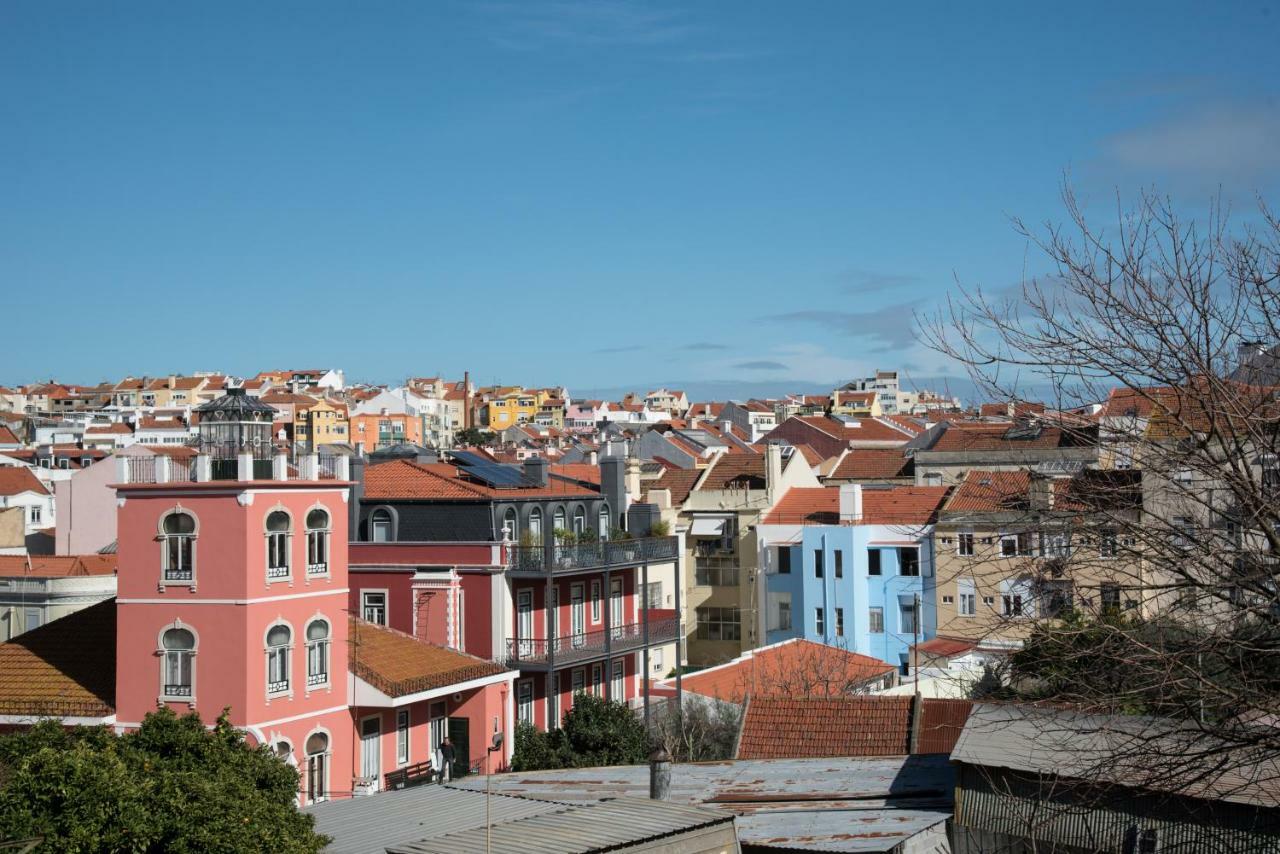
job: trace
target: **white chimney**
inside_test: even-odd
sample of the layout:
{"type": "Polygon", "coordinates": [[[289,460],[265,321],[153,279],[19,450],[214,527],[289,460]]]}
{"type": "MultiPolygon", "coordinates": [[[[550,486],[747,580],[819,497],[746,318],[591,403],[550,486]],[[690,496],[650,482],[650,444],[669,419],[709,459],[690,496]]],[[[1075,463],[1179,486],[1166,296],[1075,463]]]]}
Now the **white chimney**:
{"type": "Polygon", "coordinates": [[[780,444],[767,444],[765,450],[766,476],[766,487],[771,504],[781,494],[783,469],[782,448],[780,444]]]}
{"type": "Polygon", "coordinates": [[[862,484],[842,484],[839,488],[839,504],[840,522],[846,522],[857,523],[861,521],[863,515],[862,498],[862,484]]]}

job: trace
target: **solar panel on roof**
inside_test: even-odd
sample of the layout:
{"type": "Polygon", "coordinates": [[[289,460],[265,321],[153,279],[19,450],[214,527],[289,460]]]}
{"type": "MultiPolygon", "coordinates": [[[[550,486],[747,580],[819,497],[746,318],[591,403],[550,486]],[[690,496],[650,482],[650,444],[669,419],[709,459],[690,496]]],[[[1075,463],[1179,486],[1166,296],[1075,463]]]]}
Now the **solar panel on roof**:
{"type": "Polygon", "coordinates": [[[473,465],[465,467],[465,471],[470,475],[492,487],[499,488],[511,488],[531,485],[526,479],[521,469],[515,467],[489,462],[473,465]]]}
{"type": "Polygon", "coordinates": [[[465,451],[451,451],[450,454],[453,460],[465,466],[482,465],[493,465],[492,461],[481,456],[473,452],[465,451]]]}

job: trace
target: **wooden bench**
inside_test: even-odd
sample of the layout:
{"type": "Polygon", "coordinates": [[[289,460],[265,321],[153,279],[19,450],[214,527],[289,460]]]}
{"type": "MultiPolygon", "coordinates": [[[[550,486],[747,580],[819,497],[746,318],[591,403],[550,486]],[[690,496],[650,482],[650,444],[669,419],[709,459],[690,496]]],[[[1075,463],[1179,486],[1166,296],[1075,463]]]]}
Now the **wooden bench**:
{"type": "Polygon", "coordinates": [[[411,765],[384,774],[386,790],[397,790],[432,782],[436,779],[430,760],[411,765]]]}

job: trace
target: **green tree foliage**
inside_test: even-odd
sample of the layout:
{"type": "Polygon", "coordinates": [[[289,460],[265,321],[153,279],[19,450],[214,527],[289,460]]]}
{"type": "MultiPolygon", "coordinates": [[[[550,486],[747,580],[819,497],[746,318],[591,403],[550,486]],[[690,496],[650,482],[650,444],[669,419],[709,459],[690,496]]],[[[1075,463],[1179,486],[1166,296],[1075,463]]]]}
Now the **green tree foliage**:
{"type": "Polygon", "coordinates": [[[54,721],[43,722],[29,730],[0,736],[0,839],[44,838],[40,852],[287,852],[299,854],[318,852],[329,840],[313,831],[313,818],[297,809],[298,772],[263,747],[251,748],[224,716],[209,730],[195,713],[179,717],[167,708],[147,715],[139,730],[118,737],[105,727],[65,729],[54,721]]]}
{"type": "Polygon", "coordinates": [[[648,761],[650,741],[641,722],[625,703],[609,701],[584,692],[575,695],[573,707],[565,717],[563,728],[542,732],[526,722],[517,726],[512,763],[512,771],[527,771],[574,767],[590,767],[614,765],[642,764],[648,761]]]}
{"type": "Polygon", "coordinates": [[[492,443],[496,438],[496,433],[473,427],[455,431],[454,438],[454,444],[458,447],[481,447],[492,443]]]}

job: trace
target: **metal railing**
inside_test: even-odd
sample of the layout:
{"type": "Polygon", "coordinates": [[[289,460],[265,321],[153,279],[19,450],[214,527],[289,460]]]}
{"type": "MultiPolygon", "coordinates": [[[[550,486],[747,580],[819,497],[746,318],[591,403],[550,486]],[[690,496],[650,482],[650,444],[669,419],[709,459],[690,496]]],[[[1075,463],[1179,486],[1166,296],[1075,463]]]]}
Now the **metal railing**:
{"type": "Polygon", "coordinates": [[[287,679],[268,683],[268,693],[271,694],[284,693],[289,691],[289,682],[287,679]]]}
{"type": "Polygon", "coordinates": [[[193,579],[193,570],[190,568],[165,568],[163,572],[164,581],[189,581],[193,579]]]}
{"type": "Polygon", "coordinates": [[[290,566],[286,564],[281,566],[268,566],[267,571],[267,577],[270,579],[276,579],[289,577],[290,571],[290,566]]]}
{"type": "Polygon", "coordinates": [[[675,560],[677,556],[677,540],[673,537],[651,537],[647,538],[584,543],[524,546],[520,545],[508,545],[508,569],[512,571],[544,574],[640,565],[642,563],[657,563],[675,560]]]}
{"type": "Polygon", "coordinates": [[[307,567],[307,575],[323,575],[328,573],[329,569],[327,562],[322,562],[320,563],[309,563],[307,567]]]}
{"type": "MultiPolygon", "coordinates": [[[[553,656],[556,666],[567,665],[604,656],[608,652],[612,654],[622,654],[644,648],[644,623],[632,623],[601,630],[566,635],[553,638],[508,638],[506,645],[506,663],[510,666],[537,664],[547,665],[553,656]]],[[[674,642],[678,632],[678,620],[672,616],[648,622],[648,647],[674,642]]]]}
{"type": "Polygon", "coordinates": [[[317,470],[316,475],[317,479],[338,479],[338,455],[328,454],[322,454],[317,456],[317,470]]]}
{"type": "Polygon", "coordinates": [[[191,686],[182,684],[172,684],[166,683],[164,686],[164,697],[189,697],[192,695],[191,686]]]}

